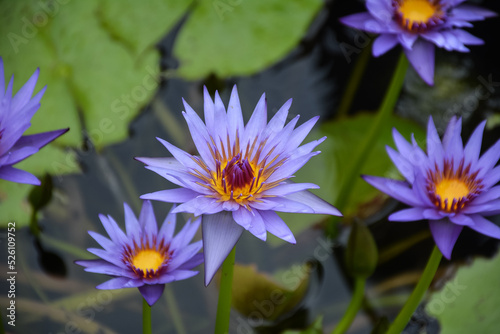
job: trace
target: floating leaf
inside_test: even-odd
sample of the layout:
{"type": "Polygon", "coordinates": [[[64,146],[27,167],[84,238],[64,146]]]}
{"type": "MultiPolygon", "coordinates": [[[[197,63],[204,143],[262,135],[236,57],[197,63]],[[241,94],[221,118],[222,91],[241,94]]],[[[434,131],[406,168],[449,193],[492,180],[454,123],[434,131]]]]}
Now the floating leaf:
{"type": "MultiPolygon", "coordinates": [[[[32,119],[32,125],[26,134],[42,132],[70,127],[70,131],[15,167],[30,171],[38,176],[48,173],[55,175],[71,173],[79,170],[73,151],[62,151],[61,146],[81,147],[83,137],[88,136],[98,149],[105,145],[118,142],[126,138],[130,121],[153,95],[158,85],[158,69],[159,55],[154,46],[171,27],[181,18],[191,1],[166,1],[161,0],[133,1],[56,1],[48,2],[33,0],[29,1],[0,1],[0,13],[7,13],[0,21],[0,30],[6,32],[0,36],[0,43],[6,76],[15,75],[14,93],[22,86],[38,67],[40,72],[35,92],[47,86],[40,108],[32,119]]],[[[31,187],[11,184],[0,181],[0,226],[4,226],[9,220],[16,220],[20,226],[26,224],[31,210],[25,199],[31,187]]]]}
{"type": "Polygon", "coordinates": [[[174,47],[174,53],[180,61],[179,74],[188,79],[203,78],[211,74],[221,77],[252,74],[280,60],[296,46],[302,37],[323,4],[321,0],[277,1],[260,0],[246,1],[217,0],[213,1],[199,1],[181,30],[174,47]]]}
{"type": "Polygon", "coordinates": [[[304,297],[309,284],[309,277],[311,270],[310,266],[306,264],[300,266],[298,265],[285,271],[280,272],[278,276],[280,282],[278,283],[265,274],[258,272],[255,266],[235,264],[234,271],[233,281],[239,284],[233,284],[232,291],[232,304],[235,309],[244,316],[248,317],[252,317],[258,314],[260,318],[267,320],[275,320],[280,316],[292,310],[304,297]]]}
{"type": "Polygon", "coordinates": [[[46,3],[33,1],[0,2],[0,12],[10,13],[0,20],[0,30],[8,32],[0,37],[0,44],[6,73],[15,73],[16,88],[20,87],[39,66],[41,71],[37,86],[38,90],[47,85],[47,91],[42,100],[42,106],[33,119],[30,133],[34,133],[68,127],[72,130],[57,140],[58,144],[77,146],[81,144],[83,131],[90,137],[97,148],[123,140],[127,135],[129,122],[152,96],[158,85],[158,71],[159,55],[154,46],[161,38],[183,15],[190,1],[173,1],[167,2],[158,0],[117,2],[96,0],[46,3]]]}
{"type": "Polygon", "coordinates": [[[460,268],[456,273],[455,278],[448,282],[439,292],[433,293],[429,301],[426,306],[426,310],[430,315],[435,317],[439,320],[441,327],[441,334],[498,333],[498,320],[500,317],[500,292],[497,288],[500,277],[500,257],[498,254],[494,259],[490,260],[487,259],[477,258],[471,266],[460,268]]]}

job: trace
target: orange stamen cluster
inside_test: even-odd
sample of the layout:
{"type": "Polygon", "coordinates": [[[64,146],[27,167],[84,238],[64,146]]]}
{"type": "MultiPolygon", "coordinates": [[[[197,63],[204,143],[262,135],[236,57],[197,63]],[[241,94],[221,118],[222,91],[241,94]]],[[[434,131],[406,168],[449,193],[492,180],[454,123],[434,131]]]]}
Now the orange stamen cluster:
{"type": "Polygon", "coordinates": [[[445,17],[445,13],[439,0],[394,0],[393,3],[395,10],[396,19],[403,28],[412,32],[422,32],[427,30],[437,24],[444,22],[445,17]]]}
{"type": "Polygon", "coordinates": [[[480,180],[477,179],[478,172],[471,173],[470,168],[470,164],[465,167],[462,159],[458,167],[454,170],[453,161],[444,161],[443,171],[439,171],[437,164],[434,171],[428,171],[427,180],[428,178],[427,189],[431,200],[436,207],[441,210],[449,213],[453,212],[457,213],[464,208],[466,204],[478,195],[482,191],[483,187],[480,180]]]}
{"type": "Polygon", "coordinates": [[[124,248],[123,257],[122,261],[127,265],[141,278],[152,278],[159,277],[162,271],[170,260],[169,244],[164,244],[166,243],[162,240],[157,247],[154,239],[151,244],[146,240],[139,245],[134,241],[133,245],[126,245],[124,248]]]}
{"type": "Polygon", "coordinates": [[[282,179],[268,183],[266,182],[276,169],[282,165],[288,159],[276,155],[271,160],[270,157],[276,148],[276,145],[267,152],[265,157],[261,156],[266,145],[266,140],[259,141],[257,137],[244,148],[240,147],[239,136],[236,132],[235,143],[231,146],[229,134],[226,139],[226,143],[220,140],[220,149],[218,149],[213,138],[211,138],[211,143],[207,143],[209,149],[215,162],[215,170],[210,170],[205,163],[199,157],[192,157],[201,170],[194,170],[190,173],[201,180],[198,184],[208,189],[213,193],[207,197],[217,198],[219,202],[228,201],[233,201],[248,208],[248,203],[252,201],[259,201],[259,199],[266,196],[261,193],[276,186],[286,179],[282,179]]]}

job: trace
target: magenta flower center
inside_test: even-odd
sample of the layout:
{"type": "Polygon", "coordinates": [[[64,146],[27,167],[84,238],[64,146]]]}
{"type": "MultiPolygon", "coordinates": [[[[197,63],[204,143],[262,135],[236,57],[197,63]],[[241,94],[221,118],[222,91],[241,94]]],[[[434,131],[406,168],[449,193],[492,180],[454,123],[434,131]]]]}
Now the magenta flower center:
{"type": "Polygon", "coordinates": [[[463,209],[471,200],[481,193],[483,186],[480,179],[477,179],[478,172],[470,173],[470,164],[464,168],[464,161],[462,160],[457,169],[454,170],[453,161],[445,161],[443,171],[440,171],[437,165],[434,171],[428,171],[428,177],[427,190],[430,198],[433,203],[438,209],[448,213],[456,213],[463,209]]]}
{"type": "Polygon", "coordinates": [[[123,257],[123,262],[127,265],[141,278],[152,278],[159,277],[163,268],[167,265],[170,260],[169,244],[166,244],[162,241],[159,246],[150,245],[149,242],[143,243],[139,246],[134,242],[133,246],[128,245],[124,248],[123,257]]]}
{"type": "Polygon", "coordinates": [[[220,141],[220,150],[215,145],[213,140],[211,145],[207,144],[211,152],[216,165],[215,170],[210,170],[208,167],[201,159],[193,158],[203,171],[195,170],[191,173],[202,181],[199,184],[212,191],[213,195],[207,195],[207,197],[217,198],[219,202],[228,201],[233,201],[243,206],[247,206],[249,202],[256,201],[263,197],[267,197],[262,192],[276,186],[286,179],[282,179],[271,182],[266,182],[276,169],[280,167],[287,159],[278,155],[271,158],[271,155],[275,148],[265,151],[266,140],[259,142],[257,137],[244,150],[240,146],[238,134],[236,134],[235,142],[231,145],[228,137],[226,144],[220,141]],[[207,172],[211,177],[204,176],[207,172]]]}
{"type": "Polygon", "coordinates": [[[444,22],[445,14],[439,0],[393,0],[393,5],[395,9],[395,13],[396,21],[405,29],[412,32],[422,32],[428,30],[436,25],[444,22]]]}
{"type": "Polygon", "coordinates": [[[228,186],[232,189],[243,188],[247,186],[252,187],[255,182],[254,172],[252,167],[247,159],[241,159],[241,155],[239,154],[229,161],[225,167],[222,172],[222,176],[226,183],[226,187],[228,186]]]}

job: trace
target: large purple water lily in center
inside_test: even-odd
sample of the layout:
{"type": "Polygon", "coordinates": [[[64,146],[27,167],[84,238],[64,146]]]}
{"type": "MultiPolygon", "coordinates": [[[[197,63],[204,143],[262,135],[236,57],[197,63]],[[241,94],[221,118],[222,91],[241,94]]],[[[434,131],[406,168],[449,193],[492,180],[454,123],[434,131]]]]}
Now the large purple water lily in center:
{"type": "Polygon", "coordinates": [[[205,284],[208,284],[245,229],[262,240],[266,240],[267,231],[291,243],[296,243],[293,233],[275,211],[341,215],[336,208],[306,190],[319,187],[309,183],[293,183],[288,180],[313,156],[320,153],[312,150],[326,138],[324,138],[299,146],[317,121],[316,117],[295,128],[299,115],[285,125],[292,100],[287,101],[267,124],[267,108],[264,94],[260,99],[248,123],[244,125],[238,94],[235,86],[226,110],[217,91],[213,102],[206,88],[204,92],[204,123],[190,106],[184,101],[185,110],[184,114],[199,156],[190,155],[162,139],[158,139],[172,154],[174,158],[136,158],[150,169],[182,188],[164,190],[144,195],[140,198],[177,203],[181,203],[174,212],[187,212],[203,216],[202,221],[205,261],[205,284]]]}
{"type": "Polygon", "coordinates": [[[404,51],[411,64],[426,83],[433,85],[435,46],[451,51],[468,52],[466,45],[480,45],[484,42],[461,28],[473,27],[470,22],[482,20],[489,17],[496,16],[494,12],[471,5],[463,4],[464,0],[367,0],[366,5],[368,12],[359,13],[340,18],[341,22],[351,27],[380,35],[376,39],[373,44],[373,55],[377,57],[387,52],[398,44],[402,45],[404,51]]]}

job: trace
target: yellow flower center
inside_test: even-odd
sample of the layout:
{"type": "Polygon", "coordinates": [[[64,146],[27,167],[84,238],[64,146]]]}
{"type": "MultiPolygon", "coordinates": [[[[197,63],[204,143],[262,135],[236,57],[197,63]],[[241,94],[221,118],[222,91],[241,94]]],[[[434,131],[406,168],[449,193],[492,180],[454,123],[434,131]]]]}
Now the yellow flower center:
{"type": "Polygon", "coordinates": [[[432,24],[433,20],[442,18],[444,14],[438,1],[426,0],[398,0],[399,6],[397,12],[401,25],[411,31],[418,31],[424,29],[426,29],[428,24],[432,24]]]}
{"type": "Polygon", "coordinates": [[[151,249],[145,249],[139,251],[132,259],[132,265],[136,268],[144,272],[149,271],[157,271],[165,261],[165,254],[160,254],[157,250],[151,249]]]}
{"type": "Polygon", "coordinates": [[[436,165],[436,170],[432,170],[428,171],[427,179],[428,179],[427,189],[430,199],[438,209],[450,213],[459,211],[465,207],[465,205],[483,191],[482,179],[477,179],[478,172],[471,173],[470,169],[471,165],[465,166],[463,160],[459,163],[458,168],[454,168],[453,161],[445,161],[441,172],[436,165]]]}
{"type": "Polygon", "coordinates": [[[457,203],[463,198],[467,197],[470,193],[469,187],[467,185],[464,181],[457,179],[442,179],[436,186],[435,192],[441,199],[441,209],[446,211],[450,211],[457,208],[452,208],[452,205],[457,203]]]}
{"type": "Polygon", "coordinates": [[[171,253],[169,249],[170,244],[166,243],[162,240],[157,244],[154,240],[152,246],[148,241],[142,242],[138,246],[135,241],[131,244],[124,247],[122,261],[132,269],[136,275],[142,278],[151,278],[158,277],[163,272],[162,268],[166,266],[170,260],[171,253]]]}

